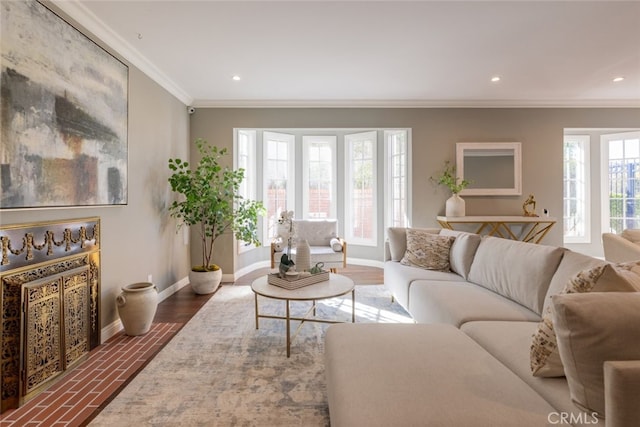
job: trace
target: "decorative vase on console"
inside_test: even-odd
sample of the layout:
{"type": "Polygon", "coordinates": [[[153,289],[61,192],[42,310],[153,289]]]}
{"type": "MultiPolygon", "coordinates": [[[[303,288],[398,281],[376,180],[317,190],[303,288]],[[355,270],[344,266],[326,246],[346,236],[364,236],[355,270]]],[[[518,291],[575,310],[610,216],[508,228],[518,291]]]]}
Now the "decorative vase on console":
{"type": "Polygon", "coordinates": [[[436,177],[430,177],[431,181],[437,184],[446,186],[451,191],[452,195],[445,203],[445,215],[448,217],[455,217],[466,216],[465,200],[460,197],[459,193],[471,183],[471,181],[463,179],[457,176],[455,166],[451,165],[449,161],[446,161],[444,169],[440,175],[436,177]]]}
{"type": "Polygon", "coordinates": [[[458,193],[453,193],[451,197],[446,201],[445,206],[445,215],[448,217],[460,217],[465,216],[465,200],[461,197],[460,197],[458,193]]]}

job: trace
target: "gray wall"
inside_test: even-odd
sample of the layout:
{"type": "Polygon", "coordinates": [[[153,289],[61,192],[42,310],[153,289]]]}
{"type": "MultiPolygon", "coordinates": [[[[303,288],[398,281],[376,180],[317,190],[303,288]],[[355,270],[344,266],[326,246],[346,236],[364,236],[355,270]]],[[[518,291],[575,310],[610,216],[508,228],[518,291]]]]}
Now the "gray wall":
{"type": "MultiPolygon", "coordinates": [[[[413,225],[418,227],[437,226],[435,217],[444,213],[444,202],[450,195],[442,188],[434,188],[429,181],[429,177],[441,170],[445,160],[455,161],[455,143],[460,142],[522,142],[523,196],[465,196],[467,215],[522,215],[522,203],[530,193],[535,195],[539,214],[545,208],[559,221],[545,239],[545,244],[562,245],[563,150],[563,132],[565,128],[630,128],[640,126],[640,109],[620,108],[412,108],[316,108],[199,108],[191,117],[191,138],[202,137],[218,145],[233,149],[233,128],[386,128],[407,127],[412,129],[412,154],[413,164],[412,209],[413,225]]],[[[230,241],[220,241],[216,259],[226,272],[244,264],[241,259],[235,261],[230,241]]],[[[198,253],[198,247],[192,245],[192,256],[198,253]]],[[[266,252],[257,258],[267,259],[266,252]]],[[[382,252],[378,249],[378,259],[382,259],[382,252]]]]}
{"type": "Polygon", "coordinates": [[[0,220],[1,225],[96,216],[101,217],[102,245],[101,269],[102,289],[102,328],[107,326],[118,319],[115,298],[123,285],[146,280],[150,273],[160,292],[188,275],[190,260],[182,234],[176,234],[176,222],[167,216],[167,206],[171,198],[167,181],[168,175],[167,159],[172,156],[188,157],[189,123],[185,105],[179,101],[134,67],[129,66],[128,205],[116,207],[57,209],[45,209],[2,212],[0,220]]]}

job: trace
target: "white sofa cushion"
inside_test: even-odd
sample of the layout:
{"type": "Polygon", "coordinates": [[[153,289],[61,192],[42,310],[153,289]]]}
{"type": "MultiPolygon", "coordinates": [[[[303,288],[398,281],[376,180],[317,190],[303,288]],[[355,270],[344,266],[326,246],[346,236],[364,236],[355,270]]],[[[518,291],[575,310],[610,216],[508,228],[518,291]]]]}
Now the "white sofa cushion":
{"type": "Polygon", "coordinates": [[[640,297],[640,293],[610,293],[599,293],[564,295],[553,296],[553,319],[557,335],[560,354],[563,362],[572,399],[586,410],[595,411],[605,417],[604,388],[604,362],[611,360],[640,360],[640,297]]]}
{"type": "MultiPolygon", "coordinates": [[[[605,264],[596,266],[578,273],[570,280],[560,294],[595,292],[633,292],[640,289],[640,275],[635,273],[634,269],[640,269],[640,262],[636,263],[615,264],[605,264]]],[[[557,343],[550,306],[548,307],[533,337],[530,348],[531,370],[534,376],[551,377],[564,375],[563,364],[557,347],[557,343]]]]}
{"type": "Polygon", "coordinates": [[[477,249],[481,241],[481,236],[477,234],[447,229],[442,229],[439,234],[443,236],[454,236],[455,240],[451,246],[450,255],[450,267],[452,271],[467,279],[472,262],[477,249]]]}
{"type": "Polygon", "coordinates": [[[529,346],[532,334],[537,326],[537,322],[493,321],[478,321],[465,323],[460,329],[507,367],[539,394],[556,409],[556,418],[550,418],[558,424],[563,425],[558,422],[559,412],[572,416],[572,420],[577,420],[574,426],[596,427],[600,425],[605,426],[602,422],[595,424],[598,420],[581,410],[572,402],[569,391],[569,387],[565,378],[542,378],[532,376],[530,372],[529,359],[529,346]]]}
{"type": "Polygon", "coordinates": [[[394,296],[397,302],[404,308],[408,310],[409,304],[409,290],[413,282],[420,279],[455,282],[459,282],[463,280],[459,275],[450,271],[449,272],[421,269],[416,267],[404,266],[398,262],[390,261],[386,261],[384,268],[384,285],[394,296]]]}
{"type": "Polygon", "coordinates": [[[499,320],[538,321],[541,317],[529,309],[485,288],[465,282],[445,282],[419,280],[412,282],[409,292],[409,305],[408,310],[417,323],[446,323],[459,327],[466,322],[478,320],[499,320]]]}
{"type": "Polygon", "coordinates": [[[556,247],[527,243],[489,236],[485,236],[480,243],[471,266],[468,279],[472,282],[492,290],[521,304],[541,315],[544,301],[551,279],[559,264],[563,254],[563,249],[556,247]]]}
{"type": "Polygon", "coordinates": [[[545,299],[542,313],[546,313],[546,310],[551,303],[551,296],[562,292],[573,277],[580,272],[606,263],[605,261],[589,256],[569,250],[565,250],[564,254],[560,263],[551,280],[545,299]]]}
{"type": "Polygon", "coordinates": [[[411,229],[407,229],[406,233],[407,247],[405,254],[400,262],[404,265],[413,266],[430,270],[447,271],[451,270],[449,261],[451,246],[455,239],[455,236],[442,236],[433,234],[423,230],[411,229]]]}
{"type": "Polygon", "coordinates": [[[325,338],[325,368],[331,427],[369,426],[496,426],[517,420],[517,426],[546,426],[548,414],[556,410],[507,368],[459,330],[449,325],[381,324],[342,324],[329,326],[325,338]]]}
{"type": "Polygon", "coordinates": [[[626,229],[622,231],[621,236],[626,239],[634,243],[639,244],[640,244],[640,229],[626,229]]]}

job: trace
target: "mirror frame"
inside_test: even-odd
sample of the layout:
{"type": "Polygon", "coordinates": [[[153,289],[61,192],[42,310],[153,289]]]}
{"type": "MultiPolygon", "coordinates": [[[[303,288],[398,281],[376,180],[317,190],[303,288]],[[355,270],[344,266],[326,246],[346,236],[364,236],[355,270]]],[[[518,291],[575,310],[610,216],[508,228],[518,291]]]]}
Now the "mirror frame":
{"type": "Polygon", "coordinates": [[[520,196],[522,193],[522,188],[521,165],[522,161],[521,148],[521,143],[517,142],[499,143],[485,143],[464,142],[456,144],[456,175],[460,180],[464,179],[464,155],[466,150],[488,150],[513,150],[514,154],[514,174],[513,187],[497,188],[467,188],[461,191],[459,195],[466,196],[505,195],[510,196],[520,196]]]}

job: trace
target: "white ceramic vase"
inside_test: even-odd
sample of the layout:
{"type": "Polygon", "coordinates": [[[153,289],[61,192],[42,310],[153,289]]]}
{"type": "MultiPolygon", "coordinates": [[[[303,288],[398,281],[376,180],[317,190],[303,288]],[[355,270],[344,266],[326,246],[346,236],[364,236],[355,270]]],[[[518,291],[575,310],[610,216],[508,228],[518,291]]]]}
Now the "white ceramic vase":
{"type": "Polygon", "coordinates": [[[117,309],[125,331],[126,335],[135,336],[146,334],[150,329],[157,309],[158,301],[158,295],[157,290],[153,283],[145,282],[140,282],[127,285],[122,288],[122,292],[116,297],[117,309]]]}
{"type": "Polygon", "coordinates": [[[310,247],[308,242],[306,239],[302,239],[297,242],[295,257],[294,261],[296,267],[296,271],[300,272],[309,271],[311,262],[310,255],[310,247]]]}
{"type": "Polygon", "coordinates": [[[465,216],[465,201],[456,193],[451,196],[446,202],[445,207],[445,215],[448,217],[460,217],[465,216]]]}
{"type": "Polygon", "coordinates": [[[212,293],[216,291],[220,285],[222,277],[222,268],[214,271],[204,271],[200,272],[192,271],[189,272],[189,280],[193,290],[197,294],[203,295],[212,293]]]}

